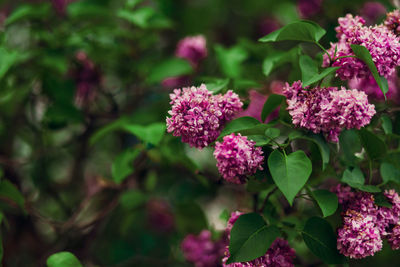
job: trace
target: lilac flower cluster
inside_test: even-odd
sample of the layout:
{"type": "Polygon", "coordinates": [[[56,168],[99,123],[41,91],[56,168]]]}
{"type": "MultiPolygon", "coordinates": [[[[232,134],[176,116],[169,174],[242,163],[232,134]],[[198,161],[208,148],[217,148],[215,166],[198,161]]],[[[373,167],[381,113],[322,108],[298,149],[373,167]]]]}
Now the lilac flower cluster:
{"type": "MultiPolygon", "coordinates": [[[[354,78],[349,81],[349,87],[364,91],[371,99],[381,101],[385,99],[383,94],[381,90],[375,80],[371,75],[367,77],[362,79],[354,78]]],[[[389,90],[386,94],[386,97],[396,103],[399,103],[400,97],[397,86],[396,81],[396,76],[395,74],[388,78],[388,86],[389,90]]]]}
{"type": "Polygon", "coordinates": [[[217,161],[217,166],[219,171],[223,178],[229,182],[237,184],[244,184],[246,176],[254,174],[258,169],[262,170],[262,164],[264,160],[262,149],[259,147],[255,147],[255,142],[247,139],[247,136],[235,135],[233,132],[232,134],[225,136],[222,143],[216,142],[214,154],[217,161]]]}
{"type": "Polygon", "coordinates": [[[336,30],[339,41],[336,43],[331,43],[331,47],[328,52],[333,61],[332,63],[325,53],[324,58],[323,66],[336,66],[341,68],[337,70],[337,75],[343,80],[348,80],[354,78],[363,78],[371,75],[369,70],[365,63],[358,59],[350,56],[354,56],[350,46],[351,44],[355,44],[365,46],[369,51],[380,75],[387,77],[391,76],[394,72],[396,67],[400,65],[400,39],[384,25],[377,25],[368,27],[364,26],[365,20],[359,16],[353,17],[350,13],[343,18],[339,18],[339,25],[336,30]]]}
{"type": "Polygon", "coordinates": [[[338,185],[330,190],[334,192],[338,195],[339,203],[342,204],[344,211],[343,219],[344,221],[343,225],[338,231],[338,235],[337,246],[339,251],[346,256],[357,259],[373,255],[378,251],[382,249],[382,239],[386,238],[393,249],[400,249],[400,196],[393,190],[385,190],[384,195],[392,207],[380,207],[375,204],[374,195],[364,192],[352,192],[350,187],[338,185]]]}
{"type": "Polygon", "coordinates": [[[225,123],[233,118],[235,114],[240,111],[243,105],[237,94],[229,91],[224,95],[213,95],[203,83],[200,87],[194,87],[179,89],[175,89],[173,94],[170,94],[172,109],[168,112],[171,117],[166,118],[168,132],[173,132],[173,136],[181,136],[183,142],[188,143],[191,147],[201,148],[205,147],[216,140],[219,135],[221,130],[225,123]]]}
{"type": "Polygon", "coordinates": [[[208,52],[207,51],[206,40],[204,36],[202,35],[198,35],[196,36],[192,36],[186,37],[183,39],[179,41],[175,54],[177,57],[182,58],[187,60],[195,67],[197,67],[201,60],[202,60],[207,57],[208,52]]]}
{"type": "MultiPolygon", "coordinates": [[[[225,255],[222,261],[224,267],[253,267],[260,266],[283,267],[290,267],[294,266],[293,261],[295,257],[295,251],[291,248],[286,240],[279,238],[277,238],[272,244],[264,256],[258,258],[248,262],[225,264],[230,256],[229,251],[228,245],[225,250],[225,255]]],[[[226,230],[230,239],[230,232],[233,226],[233,225],[242,213],[236,212],[231,214],[231,218],[229,220],[226,230]]]]}
{"type": "Polygon", "coordinates": [[[212,267],[219,266],[224,253],[227,242],[225,237],[213,242],[211,232],[207,230],[203,230],[198,236],[191,234],[187,235],[181,244],[181,249],[183,253],[186,260],[193,263],[197,267],[212,267]]]}
{"type": "Polygon", "coordinates": [[[386,18],[384,22],[384,25],[391,31],[397,35],[399,35],[400,33],[400,11],[398,10],[394,10],[394,11],[387,13],[386,18]]]}
{"type": "Polygon", "coordinates": [[[311,89],[309,87],[303,88],[301,81],[296,81],[290,87],[287,83],[283,94],[287,97],[288,111],[292,118],[293,125],[306,128],[316,133],[324,133],[331,142],[338,142],[338,137],[343,128],[350,129],[354,128],[359,129],[368,124],[375,113],[375,109],[374,105],[368,103],[368,99],[366,94],[357,90],[347,90],[343,87],[339,91],[336,87],[322,88],[318,87],[311,89]]]}

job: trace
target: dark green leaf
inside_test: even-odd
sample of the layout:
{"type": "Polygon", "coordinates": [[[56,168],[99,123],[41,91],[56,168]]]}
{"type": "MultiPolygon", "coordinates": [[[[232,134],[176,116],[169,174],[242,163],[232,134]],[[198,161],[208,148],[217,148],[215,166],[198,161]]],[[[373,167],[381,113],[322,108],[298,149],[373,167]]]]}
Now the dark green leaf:
{"type": "Polygon", "coordinates": [[[365,46],[353,44],[351,46],[352,51],[354,52],[355,56],[361,60],[367,65],[379,87],[383,93],[386,100],[386,93],[387,93],[389,89],[387,80],[383,77],[379,75],[377,68],[368,49],[365,46]]]}
{"type": "Polygon", "coordinates": [[[334,214],[338,207],[338,200],[337,195],[327,190],[316,190],[312,192],[312,195],[318,204],[321,210],[324,217],[330,216],[330,215],[334,214]]]}
{"type": "Polygon", "coordinates": [[[383,162],[380,167],[380,172],[382,179],[383,183],[385,184],[391,181],[392,182],[394,182],[400,184],[400,170],[391,164],[387,162],[383,162]]]}
{"type": "Polygon", "coordinates": [[[175,219],[177,228],[179,232],[183,234],[188,233],[198,233],[203,230],[208,228],[207,224],[207,220],[205,215],[201,207],[195,202],[191,201],[192,202],[186,201],[185,203],[181,203],[177,205],[175,212],[175,219]]]}
{"type": "Polygon", "coordinates": [[[271,140],[271,139],[263,135],[248,135],[247,138],[255,142],[256,142],[255,146],[263,146],[268,145],[271,140]]]}
{"type": "Polygon", "coordinates": [[[345,130],[340,134],[339,139],[340,148],[343,153],[345,161],[345,163],[349,166],[356,166],[357,162],[357,158],[356,158],[355,154],[361,151],[362,147],[359,135],[357,134],[355,130],[345,130]]]}
{"type": "Polygon", "coordinates": [[[328,145],[322,137],[318,135],[314,134],[303,135],[301,132],[292,132],[289,136],[290,140],[298,139],[302,139],[310,141],[316,144],[320,152],[322,161],[322,170],[325,170],[326,167],[329,162],[330,158],[330,150],[328,145]]]}
{"type": "Polygon", "coordinates": [[[383,131],[384,129],[385,134],[392,134],[393,132],[393,127],[392,122],[389,116],[385,115],[382,115],[381,119],[382,125],[383,131]]]}
{"type": "Polygon", "coordinates": [[[318,74],[318,67],[314,60],[309,56],[307,55],[301,55],[299,59],[299,63],[301,71],[302,77],[302,81],[304,82],[309,80],[318,74]]]}
{"type": "Polygon", "coordinates": [[[47,259],[47,266],[50,267],[82,267],[82,265],[79,261],[72,253],[65,251],[61,252],[59,252],[52,255],[47,259]]]}
{"type": "Polygon", "coordinates": [[[166,78],[175,77],[189,74],[194,70],[188,61],[180,58],[171,58],[173,59],[166,60],[158,64],[153,68],[152,68],[151,72],[148,77],[148,82],[151,83],[156,83],[161,81],[166,78]]]}
{"type": "Polygon", "coordinates": [[[280,133],[280,130],[277,128],[269,128],[265,130],[265,136],[271,139],[275,139],[275,138],[279,137],[280,133]]]}
{"type": "Polygon", "coordinates": [[[371,132],[365,129],[363,129],[359,131],[359,133],[362,144],[366,151],[369,157],[373,160],[378,159],[382,157],[386,154],[387,150],[387,147],[385,143],[377,136],[371,132]]]}
{"type": "Polygon", "coordinates": [[[300,191],[307,181],[312,171],[312,166],[311,162],[304,152],[300,150],[296,151],[289,155],[282,154],[279,150],[274,150],[270,155],[268,159],[268,166],[271,173],[273,179],[275,183],[284,195],[290,204],[291,206],[293,203],[293,201],[298,192],[300,191]]]}
{"type": "Polygon", "coordinates": [[[219,138],[232,133],[244,130],[252,129],[253,128],[257,125],[262,124],[258,120],[252,117],[249,117],[245,116],[247,117],[242,117],[235,119],[228,123],[222,131],[219,137],[219,138]]]}
{"type": "Polygon", "coordinates": [[[315,217],[311,217],[306,223],[303,230],[302,234],[304,241],[313,254],[314,254],[322,260],[327,264],[340,264],[346,261],[345,257],[338,252],[336,246],[337,242],[337,238],[330,224],[325,220],[321,218],[315,217]]]}
{"type": "Polygon", "coordinates": [[[346,183],[350,186],[359,190],[372,193],[381,191],[378,187],[371,185],[365,185],[365,178],[360,168],[357,167],[352,170],[348,169],[344,171],[342,179],[342,182],[346,183]]]}
{"type": "Polygon", "coordinates": [[[25,201],[23,196],[19,190],[10,182],[7,180],[2,180],[0,183],[0,196],[11,200],[16,204],[23,210],[25,210],[25,201]]]}
{"type": "Polygon", "coordinates": [[[231,234],[229,247],[230,257],[226,263],[241,262],[245,262],[250,261],[264,255],[273,242],[280,234],[280,232],[278,228],[274,226],[267,226],[261,215],[254,213],[241,215],[235,223],[231,231],[231,234]]]}
{"type": "Polygon", "coordinates": [[[313,22],[309,21],[298,21],[296,22],[290,23],[280,29],[269,34],[259,39],[260,42],[268,42],[289,41],[297,41],[317,43],[325,34],[327,32],[317,24],[313,22]]]}
{"type": "Polygon", "coordinates": [[[261,120],[264,122],[271,113],[285,100],[285,97],[282,95],[275,94],[271,94],[267,99],[265,103],[264,104],[261,115],[261,120]]]}
{"type": "Polygon", "coordinates": [[[374,194],[374,199],[375,204],[382,207],[386,207],[391,208],[392,206],[392,204],[388,202],[388,201],[385,195],[381,192],[381,193],[374,194]]]}
{"type": "Polygon", "coordinates": [[[323,79],[327,76],[339,69],[341,67],[330,67],[323,69],[323,71],[319,74],[317,74],[309,79],[304,81],[303,84],[304,87],[309,86],[323,79]]]}

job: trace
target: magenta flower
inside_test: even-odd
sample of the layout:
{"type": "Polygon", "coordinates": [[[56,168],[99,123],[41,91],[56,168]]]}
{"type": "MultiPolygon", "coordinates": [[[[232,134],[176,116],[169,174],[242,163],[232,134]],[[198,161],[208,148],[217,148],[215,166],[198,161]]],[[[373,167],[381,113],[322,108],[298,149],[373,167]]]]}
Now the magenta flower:
{"type": "Polygon", "coordinates": [[[378,2],[366,2],[362,7],[360,11],[360,13],[366,20],[368,24],[371,24],[376,22],[381,16],[385,15],[386,11],[386,9],[384,5],[382,3],[378,2]]]}
{"type": "Polygon", "coordinates": [[[391,208],[387,207],[379,207],[377,217],[377,223],[379,227],[381,230],[382,234],[385,234],[387,229],[394,225],[397,225],[400,221],[400,197],[396,191],[392,189],[390,190],[385,190],[384,194],[388,201],[392,206],[391,208]]]}
{"type": "Polygon", "coordinates": [[[308,18],[315,15],[321,11],[322,4],[323,0],[297,0],[297,7],[300,14],[302,18],[308,18]]]}
{"type": "Polygon", "coordinates": [[[181,249],[183,253],[186,260],[193,263],[197,267],[212,267],[219,266],[222,256],[223,258],[225,248],[227,244],[226,238],[223,238],[217,241],[213,241],[211,236],[211,232],[207,230],[204,230],[197,236],[190,234],[185,237],[181,244],[181,249]]]}
{"type": "Polygon", "coordinates": [[[187,60],[195,67],[197,67],[200,61],[207,57],[208,52],[207,51],[206,40],[204,36],[202,35],[198,35],[196,36],[186,37],[180,41],[179,42],[177,46],[176,51],[175,53],[177,57],[182,58],[187,60]]]}
{"type": "Polygon", "coordinates": [[[186,75],[182,76],[172,77],[166,78],[161,82],[162,86],[170,89],[181,88],[189,85],[190,83],[191,85],[191,80],[189,76],[186,75]]]}
{"type": "Polygon", "coordinates": [[[388,232],[387,236],[387,240],[393,250],[398,250],[400,247],[400,224],[397,224],[388,232]]]}
{"type": "Polygon", "coordinates": [[[342,254],[351,258],[359,259],[374,255],[378,251],[382,250],[382,241],[379,230],[375,224],[375,218],[372,216],[363,214],[354,210],[348,209],[344,215],[344,226],[338,230],[337,248],[342,254]]]}
{"type": "Polygon", "coordinates": [[[386,18],[384,22],[384,24],[389,30],[397,35],[399,35],[400,33],[400,11],[398,10],[394,10],[394,11],[387,13],[386,18]]]}
{"type": "MultiPolygon", "coordinates": [[[[222,261],[223,267],[257,267],[261,266],[282,267],[290,267],[294,266],[293,261],[295,257],[295,251],[291,248],[286,240],[279,238],[277,238],[272,244],[264,256],[258,258],[248,262],[243,262],[237,263],[225,264],[230,256],[229,250],[229,246],[226,246],[225,251],[225,255],[222,261]]],[[[234,224],[237,220],[243,213],[237,211],[231,213],[231,216],[228,222],[226,230],[228,238],[230,238],[230,232],[234,224]]]]}
{"type": "Polygon", "coordinates": [[[332,187],[330,190],[332,192],[336,194],[337,195],[339,204],[346,205],[347,205],[350,200],[355,197],[355,193],[352,191],[351,187],[342,185],[343,184],[337,184],[337,185],[332,187]]]}
{"type": "Polygon", "coordinates": [[[199,87],[189,87],[181,89],[175,89],[173,94],[170,94],[172,109],[168,112],[171,117],[167,117],[167,131],[172,132],[174,136],[181,136],[183,142],[188,143],[191,147],[202,148],[207,146],[216,140],[220,133],[222,128],[226,122],[233,118],[234,114],[240,111],[243,104],[236,93],[229,91],[224,95],[218,95],[214,96],[211,92],[207,90],[206,86],[203,84],[199,87]]]}
{"type": "Polygon", "coordinates": [[[260,121],[261,123],[261,112],[263,108],[264,104],[268,97],[267,95],[263,95],[258,92],[255,90],[250,90],[249,93],[249,99],[250,101],[248,107],[237,115],[237,117],[242,117],[247,116],[252,117],[260,121]]]}
{"type": "Polygon", "coordinates": [[[333,60],[331,63],[326,53],[324,57],[323,67],[332,66],[342,67],[337,71],[337,75],[343,80],[348,80],[354,78],[363,78],[369,76],[370,72],[367,66],[359,59],[353,57],[339,58],[345,56],[352,56],[354,55],[349,45],[354,44],[365,46],[369,51],[378,70],[379,74],[387,78],[391,76],[394,72],[396,67],[400,65],[400,39],[386,27],[383,25],[377,25],[368,27],[364,26],[365,20],[358,16],[354,17],[349,14],[343,18],[339,18],[339,25],[336,29],[339,42],[331,44],[331,47],[328,52],[333,60]]]}
{"type": "Polygon", "coordinates": [[[223,178],[229,182],[237,184],[243,184],[247,176],[255,173],[258,169],[263,170],[262,165],[264,161],[263,153],[261,147],[255,147],[255,142],[247,139],[247,136],[236,135],[233,133],[224,137],[222,143],[216,141],[214,156],[217,161],[217,166],[219,171],[223,178]]]}
{"type": "Polygon", "coordinates": [[[329,140],[337,143],[340,132],[344,129],[350,129],[354,128],[359,129],[368,124],[375,113],[374,105],[369,104],[366,93],[355,90],[347,90],[343,87],[339,91],[336,87],[322,88],[316,88],[310,89],[309,87],[303,88],[301,81],[296,81],[290,87],[288,83],[283,94],[286,95],[289,113],[292,117],[293,124],[299,127],[303,127],[315,133],[324,133],[329,140]]]}

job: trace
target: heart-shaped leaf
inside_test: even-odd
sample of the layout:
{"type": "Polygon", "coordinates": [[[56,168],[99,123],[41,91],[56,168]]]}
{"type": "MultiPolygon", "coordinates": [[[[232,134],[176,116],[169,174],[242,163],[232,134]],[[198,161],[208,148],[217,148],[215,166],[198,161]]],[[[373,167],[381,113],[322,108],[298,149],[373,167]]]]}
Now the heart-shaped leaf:
{"type": "Polygon", "coordinates": [[[258,213],[248,213],[240,216],[232,228],[229,247],[230,257],[226,263],[241,262],[245,262],[253,260],[264,255],[273,242],[280,234],[279,229],[275,226],[267,226],[263,218],[258,213]]]}
{"type": "Polygon", "coordinates": [[[280,151],[276,150],[270,154],[268,160],[268,166],[271,173],[273,179],[275,183],[292,206],[293,202],[296,195],[301,189],[305,184],[310,176],[312,171],[312,164],[310,160],[303,151],[299,150],[288,155],[284,155],[280,151]]]}
{"type": "Polygon", "coordinates": [[[344,171],[342,179],[342,182],[346,183],[350,186],[359,190],[372,193],[378,192],[382,191],[379,188],[373,185],[365,185],[365,179],[364,175],[359,167],[357,167],[352,170],[348,169],[344,171]]]}
{"type": "Polygon", "coordinates": [[[312,192],[313,199],[314,198],[315,199],[321,210],[324,217],[330,216],[330,215],[334,214],[337,209],[338,205],[338,200],[337,195],[327,190],[316,190],[312,192]]]}
{"type": "Polygon", "coordinates": [[[236,132],[251,129],[255,127],[257,125],[262,124],[258,120],[252,117],[244,116],[246,117],[242,117],[235,119],[228,123],[222,131],[219,137],[220,138],[226,135],[236,132]]]}
{"type": "Polygon", "coordinates": [[[304,241],[313,254],[314,254],[322,260],[327,264],[340,264],[345,262],[346,258],[337,251],[336,245],[337,239],[335,234],[330,224],[325,220],[321,218],[317,217],[311,217],[306,223],[303,230],[302,234],[304,241]]]}

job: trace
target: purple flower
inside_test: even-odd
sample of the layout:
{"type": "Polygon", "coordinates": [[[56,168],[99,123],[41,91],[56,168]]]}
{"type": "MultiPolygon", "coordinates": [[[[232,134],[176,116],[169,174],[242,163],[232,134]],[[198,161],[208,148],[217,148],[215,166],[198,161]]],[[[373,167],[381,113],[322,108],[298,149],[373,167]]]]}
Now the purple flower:
{"type": "Polygon", "coordinates": [[[172,77],[166,78],[161,82],[162,86],[172,89],[175,88],[181,88],[189,85],[190,83],[191,85],[191,80],[189,76],[185,75],[183,76],[172,77]]]}
{"type": "Polygon", "coordinates": [[[379,74],[387,78],[391,76],[394,72],[396,67],[400,65],[400,39],[386,27],[383,25],[377,25],[368,27],[363,25],[366,21],[359,16],[354,17],[349,14],[343,18],[339,18],[339,25],[336,29],[339,41],[336,43],[332,43],[328,53],[334,62],[330,62],[329,58],[325,53],[324,58],[323,67],[331,66],[342,67],[337,70],[337,74],[342,80],[346,80],[354,78],[363,78],[369,76],[370,72],[367,66],[360,60],[356,58],[347,56],[354,56],[350,46],[351,44],[355,44],[365,46],[370,53],[374,62],[377,67],[379,74]],[[339,58],[345,56],[345,58],[339,58]]]}
{"type": "Polygon", "coordinates": [[[322,4],[323,0],[298,0],[297,3],[297,7],[300,14],[302,18],[308,18],[316,14],[321,11],[322,4]]]}
{"type": "Polygon", "coordinates": [[[350,129],[354,128],[359,129],[368,124],[375,113],[374,105],[369,104],[366,93],[355,90],[347,90],[342,87],[341,91],[334,87],[324,88],[316,88],[310,89],[309,87],[303,88],[301,82],[297,81],[290,86],[287,84],[283,94],[286,95],[289,113],[292,117],[292,121],[294,125],[308,129],[315,133],[324,133],[331,142],[338,142],[338,137],[342,129],[350,129]]]}
{"type": "Polygon", "coordinates": [[[384,5],[382,3],[376,2],[366,2],[362,7],[360,11],[360,13],[366,20],[368,24],[371,24],[377,21],[377,19],[378,19],[386,13],[386,9],[384,5]]]}
{"type": "Polygon", "coordinates": [[[353,197],[354,199],[355,194],[351,189],[351,187],[342,185],[343,184],[337,184],[337,185],[332,187],[330,190],[332,192],[336,194],[337,195],[339,204],[346,205],[353,197]]]}
{"type": "Polygon", "coordinates": [[[247,139],[247,136],[236,135],[233,133],[224,137],[222,143],[216,141],[214,156],[217,161],[217,166],[219,171],[223,178],[229,182],[237,184],[243,184],[247,176],[255,173],[258,169],[263,170],[262,165],[264,161],[263,153],[261,147],[255,147],[255,142],[247,139]]]}
{"type": "Polygon", "coordinates": [[[179,42],[175,53],[177,57],[182,58],[187,60],[195,67],[197,67],[200,61],[207,57],[208,52],[207,51],[206,40],[204,36],[202,35],[198,35],[196,36],[187,37],[179,41],[179,42]]]}
{"type": "Polygon", "coordinates": [[[168,112],[171,117],[166,118],[168,132],[172,132],[174,136],[181,136],[183,142],[188,143],[191,147],[202,148],[215,141],[219,135],[222,128],[226,122],[233,118],[234,114],[240,111],[243,104],[236,93],[229,91],[224,95],[218,95],[214,96],[211,92],[207,90],[206,86],[203,84],[199,87],[189,87],[181,89],[175,89],[173,94],[170,94],[172,109],[168,112]]]}
{"type": "MultiPolygon", "coordinates": [[[[286,240],[279,238],[277,238],[272,244],[264,256],[258,258],[248,262],[243,262],[237,263],[225,264],[230,256],[229,250],[229,246],[226,246],[225,251],[225,255],[222,261],[223,267],[256,267],[260,266],[283,267],[290,267],[294,266],[293,261],[295,257],[295,251],[291,248],[286,240]]],[[[237,220],[243,213],[237,211],[231,213],[231,217],[228,221],[226,231],[229,240],[231,230],[234,224],[237,220]]]]}
{"type": "Polygon", "coordinates": [[[400,11],[398,10],[394,10],[394,11],[387,13],[386,18],[384,22],[384,25],[391,31],[397,35],[399,35],[400,33],[400,11]]]}
{"type": "Polygon", "coordinates": [[[225,237],[217,241],[213,241],[211,237],[211,232],[207,230],[204,230],[197,236],[190,234],[185,237],[181,244],[181,249],[183,253],[186,260],[193,263],[197,267],[212,267],[219,266],[224,253],[227,242],[225,237]]]}
{"type": "MultiPolygon", "coordinates": [[[[359,79],[356,78],[349,80],[349,87],[357,89],[365,92],[370,98],[370,99],[382,101],[384,100],[384,96],[382,92],[372,75],[367,76],[369,77],[359,79]]],[[[385,94],[387,98],[397,103],[400,101],[400,97],[396,83],[396,74],[395,74],[388,78],[389,91],[385,94]]]]}
{"type": "Polygon", "coordinates": [[[393,250],[398,250],[400,247],[400,224],[397,224],[389,231],[386,237],[387,237],[387,240],[393,250]]]}
{"type": "Polygon", "coordinates": [[[400,222],[400,197],[396,191],[392,189],[390,190],[385,190],[384,194],[389,203],[393,206],[391,207],[379,207],[377,217],[377,223],[380,229],[382,234],[385,234],[387,229],[391,226],[396,225],[400,222]]]}
{"type": "Polygon", "coordinates": [[[337,248],[342,254],[351,258],[359,259],[374,255],[378,251],[382,250],[382,241],[379,230],[375,224],[375,217],[349,209],[344,215],[344,226],[338,230],[337,248]]]}
{"type": "Polygon", "coordinates": [[[252,117],[260,121],[261,121],[261,112],[264,104],[268,97],[267,95],[263,95],[258,92],[255,90],[250,90],[249,93],[249,99],[250,101],[248,106],[247,109],[238,114],[237,113],[237,117],[242,117],[247,116],[252,117]]]}

